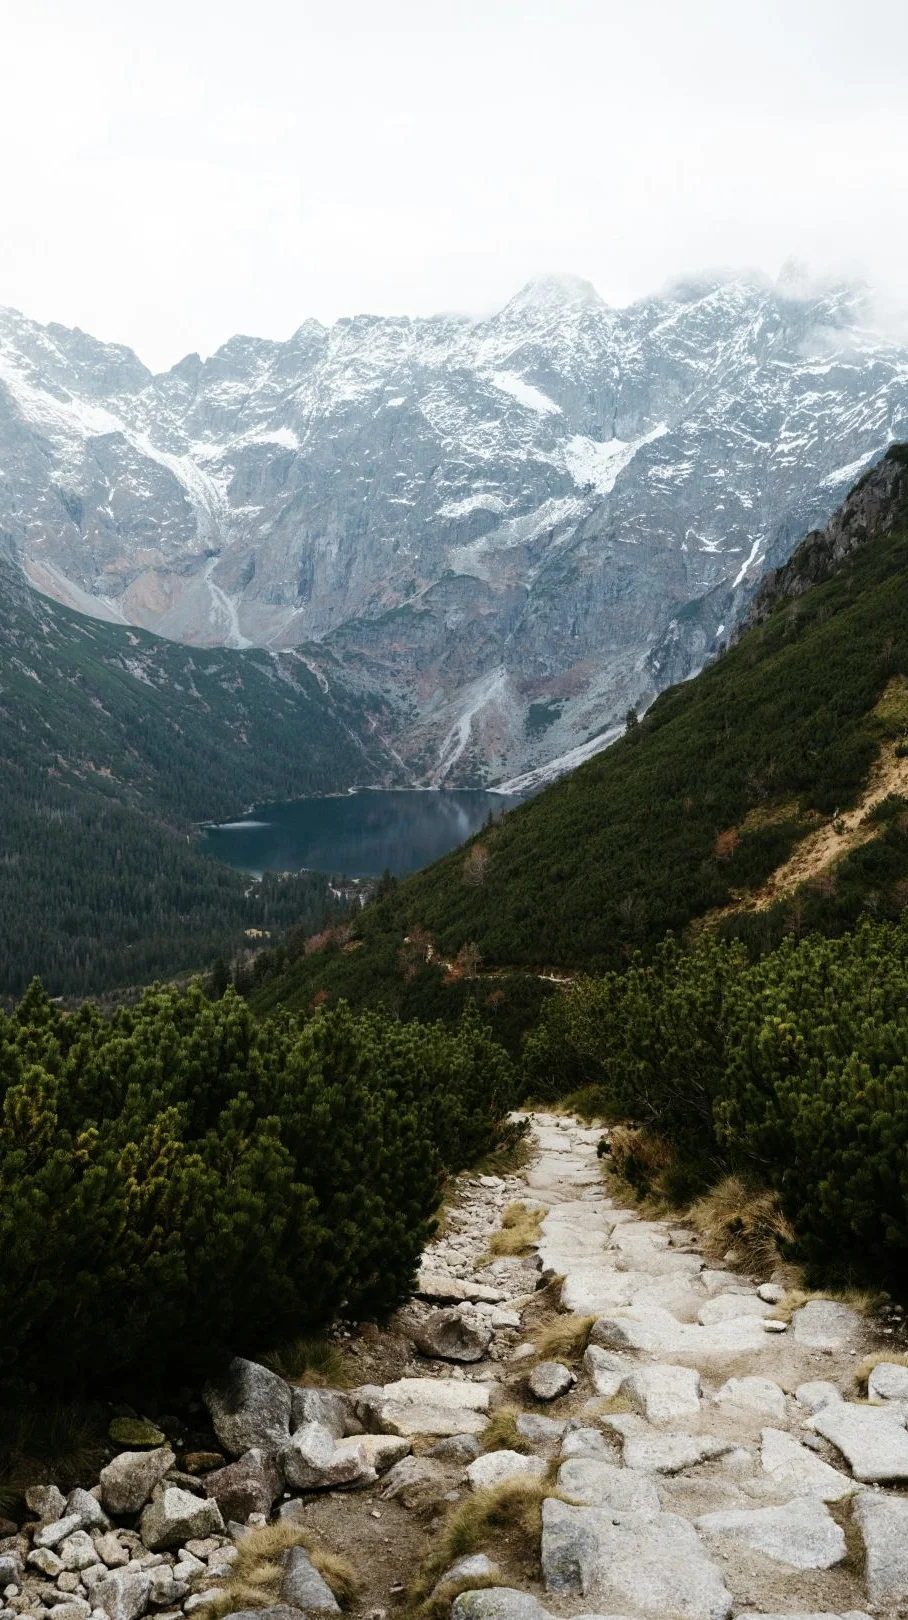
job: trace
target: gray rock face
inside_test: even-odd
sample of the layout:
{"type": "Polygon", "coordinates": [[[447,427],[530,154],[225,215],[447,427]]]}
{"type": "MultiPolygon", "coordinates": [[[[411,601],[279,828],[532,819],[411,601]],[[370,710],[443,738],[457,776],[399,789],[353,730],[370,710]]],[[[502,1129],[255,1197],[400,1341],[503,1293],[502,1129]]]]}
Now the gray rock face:
{"type": "Polygon", "coordinates": [[[700,1375],[695,1369],[664,1364],[655,1364],[638,1370],[624,1379],[620,1389],[635,1409],[651,1422],[658,1423],[697,1415],[700,1409],[701,1383],[700,1375]]]}
{"type": "Polygon", "coordinates": [[[698,1529],[706,1536],[727,1538],[795,1569],[826,1569],[845,1558],[846,1548],[844,1533],[820,1500],[812,1496],[797,1498],[780,1507],[770,1507],[751,1510],[732,1510],[702,1515],[696,1522],[698,1529]]]}
{"type": "Polygon", "coordinates": [[[821,1299],[809,1301],[793,1315],[792,1319],[795,1341],[805,1347],[833,1351],[848,1348],[859,1341],[863,1328],[862,1318],[852,1309],[835,1301],[821,1299]]]}
{"type": "Polygon", "coordinates": [[[17,1555],[10,1553],[0,1554],[0,1594],[10,1584],[19,1584],[22,1574],[22,1561],[17,1555]]]}
{"type": "Polygon", "coordinates": [[[724,1403],[784,1421],[786,1414],[786,1397],[780,1386],[773,1381],[759,1376],[743,1376],[730,1379],[719,1389],[715,1398],[718,1403],[724,1403]]]}
{"type": "Polygon", "coordinates": [[[535,1446],[548,1446],[557,1444],[562,1438],[567,1428],[567,1420],[551,1418],[540,1414],[521,1412],[516,1419],[516,1427],[521,1436],[535,1446]]]}
{"type": "Polygon", "coordinates": [[[860,1487],[855,1481],[823,1461],[792,1436],[782,1431],[766,1427],[762,1435],[761,1459],[764,1472],[780,1491],[789,1493],[794,1497],[813,1495],[827,1502],[835,1502],[855,1493],[860,1487]]]}
{"type": "Polygon", "coordinates": [[[607,1459],[611,1454],[609,1445],[600,1430],[586,1427],[580,1427],[567,1430],[560,1446],[560,1456],[565,1459],[573,1457],[589,1457],[607,1459]]]}
{"type": "Polygon", "coordinates": [[[484,1554],[474,1554],[461,1559],[449,1568],[441,1577],[437,1584],[436,1588],[464,1579],[493,1576],[496,1572],[496,1567],[490,1559],[484,1554]]]}
{"type": "Polygon", "coordinates": [[[224,1532],[224,1521],[216,1500],[197,1496],[174,1485],[164,1489],[158,1498],[143,1510],[139,1531],[145,1546],[154,1552],[167,1548],[178,1547],[195,1538],[201,1538],[224,1532]]]}
{"type": "Polygon", "coordinates": [[[108,1512],[118,1516],[138,1512],[150,1497],[154,1488],[175,1465],[175,1456],[171,1449],[167,1446],[148,1451],[120,1453],[100,1472],[101,1500],[108,1512]]]}
{"type": "Polygon", "coordinates": [[[283,1479],[273,1456],[254,1447],[235,1462],[206,1476],[204,1482],[205,1493],[216,1501],[224,1519],[245,1522],[252,1513],[270,1514],[272,1506],[283,1486],[283,1479]]]}
{"type": "Polygon", "coordinates": [[[361,1446],[357,1445],[350,1449],[340,1449],[330,1430],[316,1422],[310,1422],[297,1430],[279,1455],[280,1466],[288,1485],[301,1489],[322,1489],[368,1482],[375,1479],[375,1471],[367,1462],[361,1446]]]}
{"type": "Polygon", "coordinates": [[[846,1458],[856,1479],[868,1483],[896,1483],[908,1480],[908,1437],[902,1416],[883,1407],[867,1407],[849,1402],[838,1402],[823,1408],[811,1421],[813,1428],[841,1451],[846,1458]]]}
{"type": "Polygon", "coordinates": [[[468,1363],[482,1360],[493,1338],[492,1328],[475,1326],[462,1318],[458,1310],[437,1311],[410,1331],[415,1348],[426,1356],[457,1362],[468,1363]]]}
{"type": "Polygon", "coordinates": [[[795,1398],[799,1406],[807,1413],[813,1414],[832,1404],[841,1402],[843,1398],[837,1387],[827,1380],[811,1380],[798,1385],[795,1391],[795,1398]]]}
{"type": "Polygon", "coordinates": [[[457,1597],[451,1611],[452,1620],[553,1620],[549,1613],[539,1601],[530,1594],[511,1588],[497,1587],[464,1592],[457,1597]]]}
{"type": "Polygon", "coordinates": [[[325,328],[309,320],[285,343],[235,337],[204,362],[193,356],[156,378],[128,351],[56,325],[49,330],[11,310],[0,312],[0,456],[6,472],[0,527],[38,585],[66,601],[195,643],[318,643],[363,667],[403,710],[415,702],[401,745],[413,758],[428,745],[437,776],[460,781],[483,764],[498,778],[544,764],[698,666],[735,618],[761,568],[784,560],[797,538],[826,520],[864,465],[897,436],[908,405],[904,349],[871,332],[860,291],[841,289],[795,301],[786,286],[745,279],[684,286],[616,311],[576,280],[532,284],[489,320],[356,318],[325,328]],[[531,702],[544,724],[526,727],[531,702]],[[753,427],[743,456],[740,423],[753,427]]]}
{"type": "Polygon", "coordinates": [[[291,1393],[291,1428],[295,1430],[307,1423],[317,1422],[329,1429],[336,1439],[358,1432],[361,1427],[356,1420],[353,1403],[350,1397],[342,1391],[314,1388],[292,1388],[291,1393]]]}
{"type": "Polygon", "coordinates": [[[617,1394],[630,1366],[629,1358],[621,1356],[613,1351],[607,1350],[596,1344],[590,1344],[585,1352],[583,1362],[584,1371],[590,1379],[597,1394],[607,1398],[617,1394]]]}
{"type": "Polygon", "coordinates": [[[42,1524],[53,1522],[63,1518],[66,1512],[66,1500],[56,1485],[39,1485],[28,1488],[24,1493],[26,1504],[42,1524]]]}
{"type": "Polygon", "coordinates": [[[863,1537],[866,1556],[865,1574],[870,1600],[876,1604],[900,1604],[908,1601],[908,1499],[868,1491],[863,1493],[855,1505],[854,1516],[863,1537]]]}
{"type": "Polygon", "coordinates": [[[706,1552],[690,1523],[670,1513],[644,1520],[629,1518],[617,1524],[610,1512],[588,1507],[573,1507],[550,1498],[543,1504],[542,1569],[547,1591],[581,1594],[603,1613],[629,1612],[646,1620],[664,1620],[668,1614],[689,1620],[725,1620],[732,1612],[732,1600],[719,1571],[706,1552]]]}
{"type": "Polygon", "coordinates": [[[219,1442],[229,1454],[238,1457],[255,1448],[274,1453],[286,1445],[290,1437],[291,1393],[286,1383],[270,1370],[256,1363],[237,1357],[232,1360],[223,1379],[206,1384],[203,1394],[219,1442]]]}
{"type": "Polygon", "coordinates": [[[528,1379],[528,1387],[536,1400],[551,1401],[566,1393],[573,1386],[575,1379],[570,1369],[561,1363],[553,1361],[543,1361],[533,1368],[528,1379]]]}
{"type": "Polygon", "coordinates": [[[335,1457],[360,1455],[368,1466],[379,1474],[383,1473],[410,1452],[410,1442],[406,1437],[378,1434],[360,1434],[342,1438],[335,1443],[335,1457]]]}
{"type": "Polygon", "coordinates": [[[708,1435],[670,1434],[632,1434],[625,1436],[623,1454],[626,1467],[648,1472],[672,1474],[700,1463],[720,1457],[734,1448],[732,1442],[708,1435]]]}
{"type": "Polygon", "coordinates": [[[110,1522],[97,1497],[87,1490],[76,1488],[68,1496],[66,1502],[66,1514],[79,1514],[82,1530],[109,1530],[110,1522]]]}
{"type": "MultiPolygon", "coordinates": [[[[439,1440],[432,1448],[429,1455],[443,1461],[469,1463],[480,1455],[481,1448],[478,1440],[474,1434],[456,1434],[439,1440]]],[[[518,1429],[520,1421],[518,1418],[518,1429]]]]}
{"type": "Polygon", "coordinates": [[[415,1434],[454,1435],[465,1433],[480,1434],[487,1427],[490,1388],[488,1384],[442,1379],[408,1379],[404,1378],[376,1390],[375,1394],[358,1405],[371,1419],[371,1426],[382,1432],[410,1436],[415,1434]]]}
{"type": "Polygon", "coordinates": [[[308,1554],[302,1546],[287,1549],[284,1560],[284,1572],[281,1590],[282,1602],[307,1613],[340,1613],[340,1607],[330,1588],[311,1562],[308,1554]]]}
{"type": "Polygon", "coordinates": [[[617,1517],[627,1513],[653,1518],[660,1513],[660,1503],[657,1489],[651,1477],[630,1468],[621,1468],[605,1461],[589,1458],[572,1458],[565,1461],[560,1468],[558,1478],[559,1490],[581,1504],[609,1510],[617,1517]]]}
{"type": "Polygon", "coordinates": [[[149,1571],[122,1569],[112,1571],[96,1583],[92,1591],[92,1602],[95,1608],[102,1610],[110,1620],[136,1620],[146,1611],[152,1588],[152,1577],[149,1571]]]}
{"type": "Polygon", "coordinates": [[[383,1499],[398,1500],[408,1509],[419,1508],[433,1504],[441,1500],[448,1488],[448,1477],[441,1463],[429,1457],[407,1456],[394,1466],[386,1476],[381,1494],[383,1499]]]}

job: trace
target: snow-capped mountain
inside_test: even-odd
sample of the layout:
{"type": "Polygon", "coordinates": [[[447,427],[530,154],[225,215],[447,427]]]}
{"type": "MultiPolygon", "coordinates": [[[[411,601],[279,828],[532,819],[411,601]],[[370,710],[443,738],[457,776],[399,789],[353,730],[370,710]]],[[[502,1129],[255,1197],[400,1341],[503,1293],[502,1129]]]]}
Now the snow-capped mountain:
{"type": "Polygon", "coordinates": [[[570,277],[533,282],[491,319],[355,317],[326,328],[309,320],[285,343],[235,336],[206,362],[191,354],[167,373],[152,376],[131,351],[55,325],[43,327],[10,310],[0,312],[0,540],[42,590],[88,612],[136,624],[189,643],[285,647],[318,642],[397,705],[400,750],[420,781],[496,781],[526,773],[570,751],[580,759],[661,687],[696,670],[738,614],[759,574],[783,560],[806,531],[825,522],[863,467],[908,430],[908,351],[874,329],[865,292],[852,286],[809,292],[793,281],[750,277],[683,284],[624,309],[608,308],[589,284],[570,277]]]}

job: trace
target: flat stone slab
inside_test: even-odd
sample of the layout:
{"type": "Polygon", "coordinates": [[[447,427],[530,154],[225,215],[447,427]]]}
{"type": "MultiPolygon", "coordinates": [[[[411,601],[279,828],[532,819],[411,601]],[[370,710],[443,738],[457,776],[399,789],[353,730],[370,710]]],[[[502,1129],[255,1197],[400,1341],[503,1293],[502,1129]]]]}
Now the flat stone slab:
{"type": "Polygon", "coordinates": [[[865,1611],[857,1611],[851,1610],[843,1613],[832,1613],[828,1611],[807,1613],[803,1611],[769,1614],[761,1612],[748,1611],[737,1616],[735,1620],[873,1620],[865,1611]]]}
{"type": "Polygon", "coordinates": [[[478,1283],[464,1281],[438,1273],[422,1272],[419,1276],[415,1292],[418,1297],[434,1303],[445,1304],[454,1304],[467,1302],[496,1304],[504,1300],[506,1296],[500,1289],[478,1283]]]}
{"type": "Polygon", "coordinates": [[[651,1435],[631,1434],[624,1438],[623,1459],[626,1467],[646,1472],[671,1474],[721,1456],[735,1449],[734,1443],[710,1435],[658,1434],[651,1435]]]}
{"type": "Polygon", "coordinates": [[[814,1414],[831,1404],[840,1403],[843,1399],[842,1394],[833,1383],[823,1380],[810,1380],[799,1384],[795,1390],[795,1400],[801,1408],[810,1414],[814,1414]]]}
{"type": "Polygon", "coordinates": [[[636,1370],[624,1379],[619,1392],[650,1422],[657,1423],[697,1416],[700,1410],[701,1392],[700,1374],[696,1369],[668,1364],[656,1364],[636,1370]]]}
{"type": "Polygon", "coordinates": [[[628,1513],[655,1518],[661,1512],[658,1491],[651,1477],[626,1467],[619,1467],[606,1461],[588,1457],[575,1456],[563,1462],[558,1475],[558,1489],[580,1504],[605,1509],[617,1515],[628,1513]]]}
{"type": "Polygon", "coordinates": [[[714,1398],[717,1404],[726,1404],[762,1415],[784,1420],[787,1413],[787,1405],[785,1393],[778,1384],[771,1380],[758,1376],[744,1376],[729,1379],[719,1390],[714,1398]]]}
{"type": "Polygon", "coordinates": [[[830,1568],[846,1556],[845,1535],[818,1497],[798,1497],[781,1507],[769,1507],[750,1510],[730,1510],[702,1515],[695,1521],[698,1531],[710,1538],[719,1536],[733,1540],[776,1561],[801,1570],[830,1568]]]}
{"type": "Polygon", "coordinates": [[[869,1491],[863,1493],[855,1505],[854,1517],[860,1529],[865,1545],[865,1576],[870,1600],[876,1604],[900,1604],[908,1600],[908,1499],[869,1491]]]}
{"type": "Polygon", "coordinates": [[[613,1350],[640,1350],[654,1353],[689,1354],[693,1357],[719,1358],[764,1350],[769,1342],[759,1318],[748,1316],[706,1327],[696,1324],[681,1323],[668,1311],[655,1306],[635,1306],[601,1317],[594,1325],[591,1335],[592,1342],[613,1350]]]}
{"type": "Polygon", "coordinates": [[[756,1294],[747,1294],[740,1292],[734,1292],[716,1295],[705,1302],[698,1312],[698,1320],[701,1325],[708,1326],[742,1317],[751,1316],[763,1318],[770,1315],[774,1307],[760,1299],[756,1294]]]}
{"type": "Polygon", "coordinates": [[[467,1380],[425,1379],[402,1379],[383,1387],[380,1398],[373,1407],[374,1420],[381,1432],[406,1436],[418,1434],[452,1435],[466,1433],[479,1434],[486,1427],[491,1385],[467,1380]]]}
{"type": "Polygon", "coordinates": [[[561,1444],[560,1456],[565,1459],[575,1457],[598,1458],[604,1460],[611,1460],[612,1452],[601,1430],[590,1428],[577,1428],[567,1431],[561,1444]]]}
{"type": "Polygon", "coordinates": [[[826,1502],[837,1502],[863,1488],[858,1482],[826,1463],[791,1435],[773,1428],[765,1428],[762,1432],[761,1459],[764,1473],[781,1492],[796,1496],[813,1495],[826,1502]]]}
{"type": "Polygon", "coordinates": [[[580,1594],[593,1602],[600,1613],[628,1613],[646,1620],[726,1620],[732,1611],[732,1600],[721,1573],[705,1550],[691,1524],[676,1515],[662,1514],[653,1519],[626,1519],[616,1523],[612,1512],[590,1507],[576,1507],[548,1498],[543,1505],[542,1565],[545,1587],[551,1592],[580,1594]]]}
{"type": "Polygon", "coordinates": [[[826,1406],[811,1419],[813,1429],[834,1444],[847,1460],[856,1479],[868,1483],[896,1483],[908,1480],[908,1434],[904,1426],[904,1416],[883,1406],[865,1406],[843,1401],[826,1406]]]}
{"type": "Polygon", "coordinates": [[[520,1478],[531,1479],[541,1479],[546,1475],[548,1464],[543,1458],[503,1449],[480,1456],[467,1467],[466,1475],[472,1489],[477,1490],[499,1485],[503,1480],[520,1478]]]}
{"type": "Polygon", "coordinates": [[[836,1301],[821,1299],[808,1301],[802,1308],[794,1312],[792,1319],[795,1342],[806,1347],[832,1351],[851,1348],[859,1342],[864,1330],[863,1318],[852,1309],[836,1301]]]}

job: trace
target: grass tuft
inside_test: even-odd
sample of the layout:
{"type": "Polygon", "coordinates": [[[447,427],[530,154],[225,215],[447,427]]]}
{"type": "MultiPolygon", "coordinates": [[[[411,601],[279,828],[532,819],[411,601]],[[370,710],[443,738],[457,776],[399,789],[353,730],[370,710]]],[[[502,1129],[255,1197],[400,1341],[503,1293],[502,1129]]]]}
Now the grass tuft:
{"type": "MultiPolygon", "coordinates": [[[[770,1314],[770,1319],[790,1323],[794,1313],[812,1300],[825,1300],[843,1304],[865,1316],[872,1316],[878,1309],[880,1304],[887,1296],[847,1287],[838,1289],[814,1290],[791,1288],[770,1314]]],[[[889,1359],[880,1355],[877,1360],[889,1359]]]]}
{"type": "Polygon", "coordinates": [[[540,1331],[535,1342],[538,1360],[561,1360],[569,1363],[580,1361],[587,1347],[590,1333],[595,1321],[596,1316],[583,1316],[565,1315],[545,1325],[540,1331]]]}
{"type": "Polygon", "coordinates": [[[17,1404],[0,1408],[0,1514],[20,1521],[27,1513],[23,1493],[32,1485],[55,1482],[66,1492],[77,1485],[90,1486],[108,1457],[107,1428],[108,1416],[103,1409],[77,1403],[17,1404]]]}
{"type": "Polygon", "coordinates": [[[260,1362],[291,1384],[315,1387],[348,1388],[357,1382],[358,1375],[350,1357],[334,1342],[324,1337],[299,1337],[282,1343],[259,1357],[260,1362]]]}
{"type": "Polygon", "coordinates": [[[481,1443],[484,1451],[511,1450],[519,1453],[528,1454],[533,1450],[530,1444],[517,1428],[518,1411],[514,1408],[502,1407],[493,1413],[481,1437],[481,1443]]]}
{"type": "Polygon", "coordinates": [[[548,1481],[514,1478],[472,1494],[456,1505],[441,1528],[435,1540],[435,1550],[414,1581],[409,1594],[410,1605],[418,1607],[432,1594],[442,1574],[459,1559],[479,1552],[496,1553],[503,1564],[517,1567],[521,1575],[538,1575],[542,1525],[542,1504],[545,1499],[559,1494],[548,1481]]]}
{"type": "Polygon", "coordinates": [[[882,1364],[894,1364],[899,1366],[908,1367],[908,1354],[893,1351],[886,1353],[875,1353],[865,1358],[854,1371],[855,1384],[866,1393],[870,1375],[876,1366],[882,1364]]]}
{"type": "Polygon", "coordinates": [[[505,1207],[501,1219],[501,1229],[493,1234],[489,1243],[489,1254],[494,1257],[509,1256],[523,1256],[532,1253],[539,1240],[539,1230],[541,1222],[547,1212],[545,1208],[530,1210],[523,1202],[515,1202],[505,1207]]]}
{"type": "Polygon", "coordinates": [[[456,1598],[464,1592],[474,1590],[483,1590],[493,1587],[503,1587],[509,1584],[499,1572],[495,1571],[487,1575],[462,1576],[452,1581],[440,1583],[424,1601],[420,1603],[412,1613],[420,1620],[449,1620],[451,1609],[456,1598]]]}
{"type": "Polygon", "coordinates": [[[359,1578],[348,1561],[321,1546],[314,1534],[299,1527],[279,1522],[247,1530],[237,1542],[237,1557],[225,1586],[201,1607],[205,1620],[215,1620],[239,1610],[269,1607],[280,1603],[284,1571],[284,1554],[292,1547],[302,1545],[343,1609],[355,1602],[360,1590],[359,1578]]]}
{"type": "Polygon", "coordinates": [[[767,1275],[778,1268],[787,1248],[795,1242],[794,1230],[782,1211],[776,1193],[752,1185],[740,1176],[730,1174],[692,1205],[688,1218],[700,1235],[706,1252],[713,1258],[722,1259],[731,1250],[740,1269],[767,1275]]]}

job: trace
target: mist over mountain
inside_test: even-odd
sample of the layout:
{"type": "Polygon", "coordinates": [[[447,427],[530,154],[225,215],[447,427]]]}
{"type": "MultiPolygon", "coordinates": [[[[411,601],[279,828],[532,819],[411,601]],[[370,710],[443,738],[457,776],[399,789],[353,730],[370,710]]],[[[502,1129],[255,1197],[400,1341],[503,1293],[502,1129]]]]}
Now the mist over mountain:
{"type": "Polygon", "coordinates": [[[198,646],[302,648],[315,669],[344,667],[392,706],[396,746],[414,781],[454,784],[509,781],[597,750],[633,707],[699,668],[726,636],[765,570],[784,561],[804,532],[824,524],[860,471],[907,431],[908,345],[877,329],[866,289],[810,285],[796,266],[774,283],[754,275],[681,282],[622,310],[607,307],[590,284],[568,276],[533,281],[490,319],[354,317],[327,328],[309,320],[285,343],[237,335],[204,362],[195,354],[156,376],[129,350],[53,324],[44,328],[12,310],[0,311],[0,543],[40,589],[73,607],[198,646]]]}

